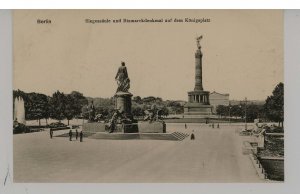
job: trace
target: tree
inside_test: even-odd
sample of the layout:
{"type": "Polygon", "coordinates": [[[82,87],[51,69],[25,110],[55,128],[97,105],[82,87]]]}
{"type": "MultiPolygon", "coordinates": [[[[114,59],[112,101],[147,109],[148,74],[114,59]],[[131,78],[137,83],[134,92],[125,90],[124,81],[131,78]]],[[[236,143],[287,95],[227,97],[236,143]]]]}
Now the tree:
{"type": "Polygon", "coordinates": [[[134,96],[133,99],[133,101],[137,103],[138,104],[142,104],[143,102],[140,96],[134,96]]]}
{"type": "Polygon", "coordinates": [[[89,119],[89,109],[88,105],[86,105],[82,107],[81,112],[83,119],[89,119]]]}
{"type": "Polygon", "coordinates": [[[82,108],[86,105],[88,104],[88,100],[83,96],[83,94],[76,91],[74,91],[69,94],[65,95],[64,101],[65,105],[64,114],[65,118],[68,120],[68,124],[69,126],[69,121],[82,113],[82,108]]]}
{"type": "Polygon", "coordinates": [[[183,113],[184,109],[184,108],[179,102],[175,101],[168,101],[167,103],[167,107],[170,107],[172,113],[175,114],[179,114],[183,113]]]}
{"type": "Polygon", "coordinates": [[[59,122],[67,117],[65,117],[66,105],[66,96],[62,93],[58,91],[53,94],[51,99],[50,102],[51,111],[50,112],[50,117],[59,121],[59,122]]]}
{"type": "Polygon", "coordinates": [[[229,109],[230,111],[230,116],[240,117],[241,118],[245,118],[245,109],[246,111],[247,121],[250,122],[252,122],[261,115],[262,115],[263,110],[263,106],[261,105],[249,104],[251,105],[242,104],[240,105],[228,106],[222,105],[218,105],[216,109],[217,114],[221,116],[221,117],[226,116],[224,117],[229,116],[229,109]]]}
{"type": "Polygon", "coordinates": [[[216,113],[222,117],[222,116],[226,116],[229,112],[229,106],[222,105],[218,105],[216,108],[216,113]]]}
{"type": "Polygon", "coordinates": [[[283,126],[284,116],[284,85],[283,83],[279,83],[274,89],[271,96],[268,96],[265,103],[264,108],[265,108],[266,116],[270,121],[278,122],[280,127],[280,123],[282,127],[283,126]]]}
{"type": "Polygon", "coordinates": [[[237,105],[233,105],[232,107],[231,105],[230,116],[233,116],[237,118],[237,117],[241,117],[242,119],[244,116],[244,111],[242,110],[242,106],[237,105]]]}
{"type": "Polygon", "coordinates": [[[167,117],[169,114],[169,109],[165,106],[163,106],[161,110],[161,115],[165,117],[167,117]]]}
{"type": "Polygon", "coordinates": [[[138,106],[133,106],[132,108],[132,112],[133,116],[138,117],[144,116],[144,111],[142,107],[138,106]]]}
{"type": "Polygon", "coordinates": [[[69,95],[72,99],[74,104],[73,106],[75,114],[75,116],[79,115],[81,112],[82,107],[88,104],[88,101],[86,97],[84,97],[82,93],[76,91],[72,91],[69,95]]]}
{"type": "Polygon", "coordinates": [[[48,98],[46,95],[37,93],[29,93],[28,96],[28,102],[27,115],[27,119],[34,120],[34,119],[39,121],[39,126],[41,125],[40,120],[47,117],[49,114],[49,107],[48,98]]]}
{"type": "Polygon", "coordinates": [[[251,122],[255,121],[253,120],[256,119],[260,117],[263,111],[263,107],[262,105],[258,105],[250,104],[251,105],[247,105],[247,121],[251,122]]]}
{"type": "Polygon", "coordinates": [[[65,100],[64,101],[65,103],[64,116],[67,120],[69,126],[69,121],[75,117],[75,115],[80,114],[80,112],[78,113],[76,112],[77,106],[75,102],[75,100],[72,95],[69,94],[65,96],[65,100]]]}
{"type": "Polygon", "coordinates": [[[151,104],[156,102],[156,98],[152,96],[148,96],[150,97],[146,97],[142,99],[143,103],[146,104],[151,104]]]}

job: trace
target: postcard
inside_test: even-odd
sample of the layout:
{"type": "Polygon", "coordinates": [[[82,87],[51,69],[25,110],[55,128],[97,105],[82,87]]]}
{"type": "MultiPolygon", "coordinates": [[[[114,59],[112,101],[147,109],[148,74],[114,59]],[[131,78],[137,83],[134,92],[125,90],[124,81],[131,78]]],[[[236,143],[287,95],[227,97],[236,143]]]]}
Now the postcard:
{"type": "Polygon", "coordinates": [[[12,93],[13,109],[13,183],[280,183],[284,182],[284,57],[283,10],[13,10],[13,89],[12,93]]]}

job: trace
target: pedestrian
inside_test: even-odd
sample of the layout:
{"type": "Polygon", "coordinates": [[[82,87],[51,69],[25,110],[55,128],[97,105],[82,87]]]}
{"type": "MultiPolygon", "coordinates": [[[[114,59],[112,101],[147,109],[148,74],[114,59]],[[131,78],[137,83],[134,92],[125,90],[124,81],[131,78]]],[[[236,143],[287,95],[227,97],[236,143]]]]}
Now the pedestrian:
{"type": "Polygon", "coordinates": [[[53,131],[54,130],[50,129],[50,136],[51,140],[53,136],[53,131]]]}
{"type": "Polygon", "coordinates": [[[83,132],[81,130],[80,135],[80,142],[84,141],[83,140],[83,132]]]}
{"type": "Polygon", "coordinates": [[[72,130],[70,130],[69,133],[69,141],[72,141],[72,130]]]}
{"type": "Polygon", "coordinates": [[[217,128],[219,128],[219,122],[217,125],[217,128]]]}
{"type": "Polygon", "coordinates": [[[78,130],[76,128],[76,141],[78,138],[78,130]]]}
{"type": "Polygon", "coordinates": [[[214,123],[212,123],[212,128],[214,128],[214,123]]]}
{"type": "Polygon", "coordinates": [[[193,132],[191,135],[191,140],[195,140],[195,136],[193,132]]]}
{"type": "Polygon", "coordinates": [[[187,126],[185,122],[185,129],[187,129],[187,126]]]}

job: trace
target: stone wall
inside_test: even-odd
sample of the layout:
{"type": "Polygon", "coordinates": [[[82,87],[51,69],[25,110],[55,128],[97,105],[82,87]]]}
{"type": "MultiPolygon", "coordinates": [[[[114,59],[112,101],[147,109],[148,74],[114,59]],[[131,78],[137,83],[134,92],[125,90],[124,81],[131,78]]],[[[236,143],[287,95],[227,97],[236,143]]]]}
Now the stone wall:
{"type": "Polygon", "coordinates": [[[139,133],[166,133],[166,124],[162,122],[151,122],[145,121],[147,122],[140,122],[138,123],[138,127],[139,133]]]}
{"type": "MultiPolygon", "coordinates": [[[[113,131],[115,132],[130,133],[165,133],[166,131],[166,124],[161,122],[152,122],[144,121],[146,122],[141,122],[130,124],[121,125],[123,124],[117,124],[116,129],[113,131]]],[[[92,123],[84,123],[83,125],[83,129],[84,131],[93,132],[106,132],[105,129],[105,123],[99,123],[96,122],[92,123]]]]}
{"type": "Polygon", "coordinates": [[[105,132],[105,123],[101,123],[93,122],[91,123],[84,123],[83,125],[83,129],[84,131],[95,132],[105,132]]]}

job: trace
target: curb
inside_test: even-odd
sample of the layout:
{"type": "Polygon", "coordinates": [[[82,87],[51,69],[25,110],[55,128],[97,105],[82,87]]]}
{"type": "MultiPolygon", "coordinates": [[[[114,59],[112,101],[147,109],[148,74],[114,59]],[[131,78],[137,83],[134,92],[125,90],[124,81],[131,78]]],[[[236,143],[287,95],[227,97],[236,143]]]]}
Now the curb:
{"type": "Polygon", "coordinates": [[[264,180],[270,180],[268,179],[267,178],[267,174],[266,174],[264,169],[259,161],[254,155],[255,154],[249,154],[250,159],[259,177],[264,180]]]}

